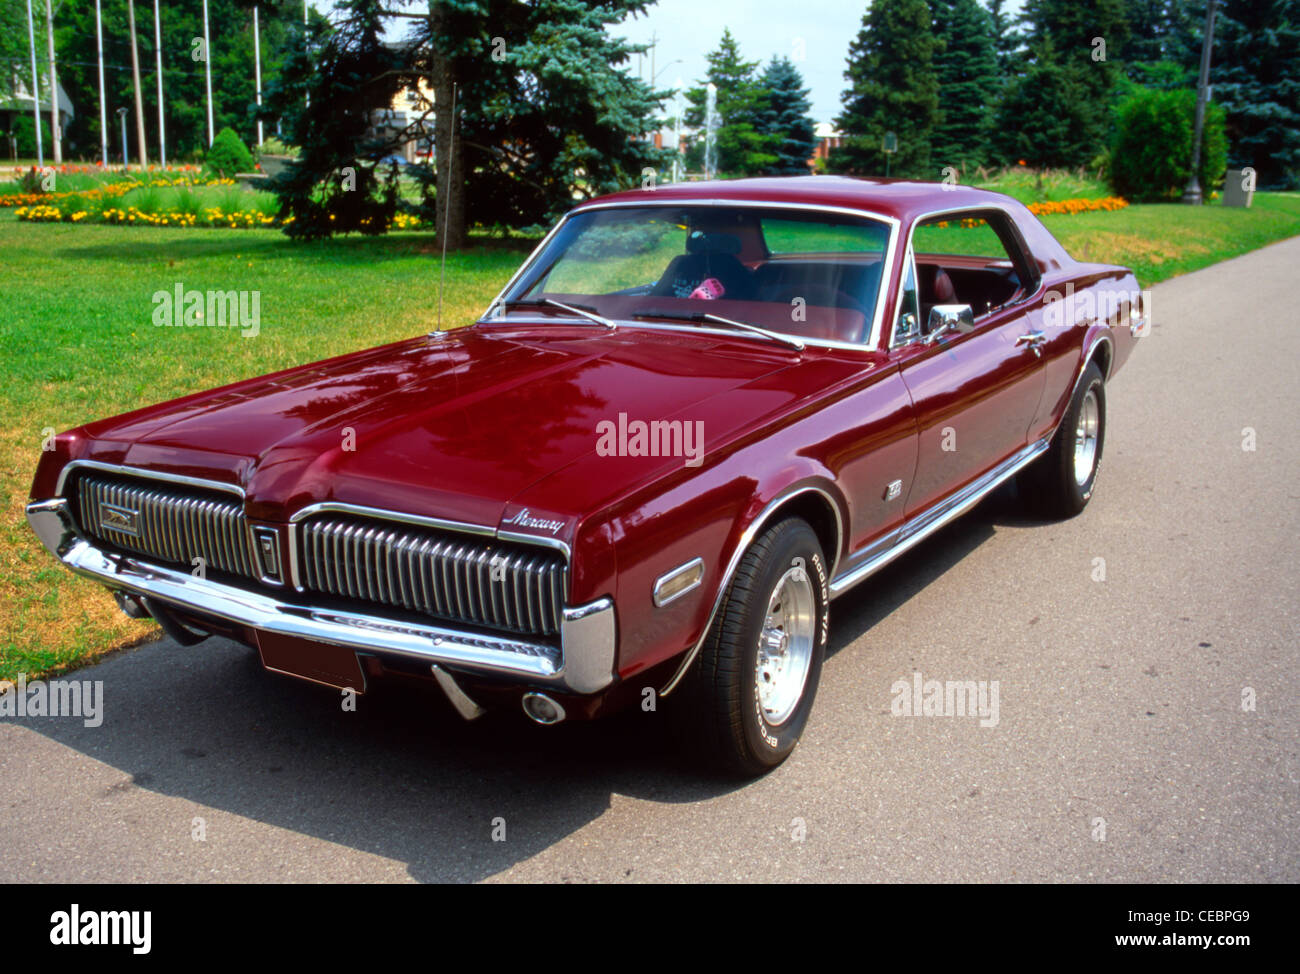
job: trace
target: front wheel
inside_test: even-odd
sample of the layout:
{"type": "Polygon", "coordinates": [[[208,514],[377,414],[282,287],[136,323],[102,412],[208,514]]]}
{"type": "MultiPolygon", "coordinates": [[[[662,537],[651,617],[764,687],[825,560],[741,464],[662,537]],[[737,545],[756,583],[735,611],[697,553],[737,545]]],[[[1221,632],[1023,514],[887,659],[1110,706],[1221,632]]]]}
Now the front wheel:
{"type": "Polygon", "coordinates": [[[828,636],[829,578],[819,539],[805,521],[790,518],[766,530],[744,554],[696,663],[683,681],[670,708],[680,743],[692,754],[702,754],[714,768],[746,776],[759,775],[783,762],[798,743],[815,699],[828,636]]]}
{"type": "Polygon", "coordinates": [[[1021,485],[1034,507],[1045,516],[1057,518],[1071,517],[1081,512],[1092,496],[1100,469],[1106,428],[1106,405],[1104,377],[1095,360],[1087,365],[1073,397],[1046,453],[1025,470],[1021,485]]]}

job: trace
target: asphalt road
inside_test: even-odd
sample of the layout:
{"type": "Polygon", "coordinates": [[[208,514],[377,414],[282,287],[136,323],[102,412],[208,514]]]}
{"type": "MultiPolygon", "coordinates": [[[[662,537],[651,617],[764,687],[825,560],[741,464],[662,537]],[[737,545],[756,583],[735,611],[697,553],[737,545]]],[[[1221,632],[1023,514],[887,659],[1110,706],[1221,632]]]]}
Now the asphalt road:
{"type": "Polygon", "coordinates": [[[1295,299],[1300,237],[1156,287],[1153,330],[1109,388],[1109,431],[1097,493],[1084,515],[1063,524],[1022,519],[1013,490],[1004,491],[833,606],[833,641],[812,720],[796,753],[778,772],[745,786],[723,785],[680,767],[656,716],[637,713],[606,724],[536,728],[511,715],[466,725],[431,698],[399,689],[363,699],[356,713],[344,713],[334,693],[261,671],[252,652],[224,641],[184,649],[168,641],[117,654],[76,677],[104,681],[106,719],[95,729],[70,719],[0,719],[0,881],[1166,881],[1300,881],[1300,695],[1296,690],[1300,566],[1300,447],[1297,436],[1300,312],[1295,299]],[[925,679],[999,681],[999,719],[892,716],[893,684],[919,671],[925,679]],[[1243,450],[1244,428],[1254,429],[1255,450],[1243,450]]]}

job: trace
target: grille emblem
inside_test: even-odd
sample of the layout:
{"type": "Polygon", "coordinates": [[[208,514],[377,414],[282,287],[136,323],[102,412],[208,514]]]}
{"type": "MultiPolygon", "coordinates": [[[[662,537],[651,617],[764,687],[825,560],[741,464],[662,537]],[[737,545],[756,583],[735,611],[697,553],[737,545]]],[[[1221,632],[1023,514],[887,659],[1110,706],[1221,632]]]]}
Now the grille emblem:
{"type": "Polygon", "coordinates": [[[263,577],[267,580],[278,583],[282,581],[281,574],[279,548],[279,534],[274,528],[264,527],[254,527],[253,532],[263,577]]]}
{"type": "Polygon", "coordinates": [[[130,508],[105,502],[100,502],[99,511],[101,527],[105,530],[133,536],[138,536],[138,511],[130,508]]]}

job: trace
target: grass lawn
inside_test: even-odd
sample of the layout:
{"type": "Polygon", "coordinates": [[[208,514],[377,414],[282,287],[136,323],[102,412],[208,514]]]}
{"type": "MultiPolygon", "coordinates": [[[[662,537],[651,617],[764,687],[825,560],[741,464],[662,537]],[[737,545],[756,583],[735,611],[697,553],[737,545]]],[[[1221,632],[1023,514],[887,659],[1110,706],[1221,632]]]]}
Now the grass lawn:
{"type": "MultiPolygon", "coordinates": [[[[416,232],[302,244],[269,230],[231,230],[18,223],[11,212],[0,211],[0,289],[7,301],[0,325],[4,372],[0,403],[0,677],[53,675],[157,632],[150,624],[126,619],[99,586],[71,575],[47,554],[27,527],[23,511],[43,434],[223,383],[425,332],[432,326],[438,298],[438,253],[431,235],[416,232]],[[236,329],[159,329],[151,324],[152,294],[180,283],[195,289],[260,290],[262,328],[257,338],[242,339],[236,329]]],[[[1144,286],[1300,233],[1300,194],[1258,194],[1251,210],[1165,205],[1046,218],[1046,225],[1077,258],[1132,265],[1144,286]]],[[[509,244],[490,242],[448,257],[443,326],[469,324],[508,278],[532,242],[516,240],[509,244]]]]}
{"type": "MultiPolygon", "coordinates": [[[[295,245],[277,231],[150,228],[18,223],[11,213],[0,212],[0,292],[5,295],[6,313],[0,317],[4,378],[0,399],[0,679],[56,673],[155,632],[154,626],[122,617],[101,587],[69,574],[44,551],[28,529],[23,512],[44,428],[59,430],[197,390],[421,333],[433,327],[438,299],[438,253],[430,234],[408,233],[295,245]],[[163,329],[152,326],[152,294],[181,282],[186,288],[260,290],[261,334],[245,340],[232,328],[163,329]]],[[[443,326],[472,323],[518,265],[531,242],[510,247],[494,243],[448,256],[443,326]]]]}

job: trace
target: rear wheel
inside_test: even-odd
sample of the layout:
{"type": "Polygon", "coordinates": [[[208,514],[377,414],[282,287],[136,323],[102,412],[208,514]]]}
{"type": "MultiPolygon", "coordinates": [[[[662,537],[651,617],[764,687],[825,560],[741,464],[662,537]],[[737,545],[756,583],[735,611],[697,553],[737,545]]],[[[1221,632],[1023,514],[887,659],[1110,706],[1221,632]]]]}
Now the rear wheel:
{"type": "Polygon", "coordinates": [[[1088,364],[1047,452],[1026,470],[1021,481],[1022,490],[1037,511],[1048,517],[1064,518],[1079,514],[1091,498],[1100,469],[1105,436],[1106,420],[1104,376],[1094,360],[1088,364]]]}
{"type": "Polygon", "coordinates": [[[744,554],[697,660],[672,699],[670,708],[680,743],[692,754],[701,754],[714,768],[746,776],[759,775],[783,762],[799,741],[815,698],[828,635],[828,574],[818,538],[806,522],[790,518],[766,530],[744,554]]]}

